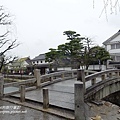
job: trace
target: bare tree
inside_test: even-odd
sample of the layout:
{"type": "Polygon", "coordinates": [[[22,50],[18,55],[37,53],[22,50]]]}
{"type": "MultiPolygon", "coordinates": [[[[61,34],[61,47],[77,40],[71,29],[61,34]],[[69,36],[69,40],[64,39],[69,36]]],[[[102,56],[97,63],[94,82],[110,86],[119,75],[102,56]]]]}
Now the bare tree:
{"type": "MultiPolygon", "coordinates": [[[[106,16],[106,20],[108,20],[107,15],[108,17],[108,12],[109,10],[110,14],[114,14],[113,13],[117,14],[118,10],[120,13],[120,0],[103,0],[103,9],[102,9],[99,17],[101,17],[104,12],[106,16]]],[[[97,4],[97,0],[93,0],[93,9],[95,5],[96,2],[97,4]]]]}
{"type": "MultiPolygon", "coordinates": [[[[0,32],[0,73],[2,68],[2,67],[4,64],[6,60],[9,61],[7,60],[9,57],[10,62],[12,58],[10,56],[8,57],[6,56],[7,52],[15,48],[20,44],[18,42],[17,44],[17,39],[12,39],[11,35],[11,31],[8,30],[8,26],[11,26],[12,24],[11,18],[10,14],[5,11],[3,7],[4,6],[0,6],[0,28],[2,32],[0,32]],[[2,29],[3,27],[4,29],[4,30],[2,29]]],[[[13,60],[15,59],[13,56],[13,60]]]]}

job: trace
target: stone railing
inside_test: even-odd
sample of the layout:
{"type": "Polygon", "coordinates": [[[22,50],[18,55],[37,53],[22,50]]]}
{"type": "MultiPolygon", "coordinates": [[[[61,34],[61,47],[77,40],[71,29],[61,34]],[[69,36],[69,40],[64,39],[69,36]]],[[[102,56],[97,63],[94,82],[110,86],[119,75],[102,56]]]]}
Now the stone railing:
{"type": "Polygon", "coordinates": [[[45,86],[46,85],[52,84],[56,82],[58,82],[62,80],[66,80],[68,79],[75,78],[77,74],[77,70],[65,71],[57,72],[49,74],[44,75],[40,75],[40,70],[36,69],[34,72],[34,76],[36,77],[30,79],[24,80],[22,80],[18,82],[4,83],[4,79],[1,75],[0,80],[0,98],[2,98],[4,96],[10,95],[15,93],[20,92],[21,88],[21,86],[25,85],[23,86],[25,86],[25,90],[30,90],[45,86]],[[20,90],[9,93],[6,93],[5,95],[4,91],[4,87],[5,88],[8,87],[19,87],[19,89],[20,90]],[[33,87],[29,87],[26,85],[31,84],[35,85],[33,87]]]}
{"type": "MultiPolygon", "coordinates": [[[[0,99],[2,99],[4,95],[4,88],[6,87],[15,86],[19,86],[20,97],[20,101],[23,102],[25,101],[25,97],[26,85],[30,83],[36,83],[35,89],[38,88],[42,87],[46,85],[52,84],[56,82],[58,82],[64,80],[75,78],[77,77],[77,80],[74,85],[74,97],[75,111],[74,109],[75,115],[75,120],[84,120],[86,119],[85,110],[85,104],[84,102],[87,97],[87,93],[89,89],[97,85],[98,84],[96,79],[99,78],[99,81],[104,81],[111,80],[111,82],[113,78],[119,78],[120,76],[120,70],[116,69],[110,69],[112,70],[108,70],[99,72],[90,71],[78,70],[65,71],[57,72],[45,75],[40,75],[40,71],[39,70],[35,70],[34,74],[35,76],[35,78],[21,81],[22,82],[15,82],[4,84],[4,80],[3,77],[0,77],[0,99]],[[88,88],[87,89],[86,84],[87,82],[91,82],[91,86],[88,88]],[[80,111],[82,112],[79,112],[80,111]]],[[[43,108],[46,109],[49,107],[49,97],[48,90],[47,88],[43,88],[43,108]]]]}
{"type": "Polygon", "coordinates": [[[75,120],[86,120],[85,108],[85,104],[84,101],[89,97],[91,97],[91,93],[99,91],[101,88],[101,86],[99,86],[102,82],[102,88],[106,86],[104,85],[109,85],[110,82],[110,84],[114,83],[119,83],[119,85],[117,84],[117,87],[120,86],[120,70],[118,69],[110,69],[112,70],[100,71],[102,72],[97,72],[91,75],[85,76],[85,74],[84,70],[78,70],[77,73],[77,81],[74,86],[74,93],[75,91],[74,95],[75,103],[74,102],[75,108],[75,120]],[[91,86],[87,88],[86,85],[87,82],[91,82],[91,86]],[[97,78],[99,78],[99,82],[97,84],[97,78]],[[92,89],[92,92],[89,91],[92,89]],[[95,89],[96,88],[98,89],[95,89]],[[79,112],[80,111],[82,112],[79,112]]]}
{"type": "Polygon", "coordinates": [[[120,70],[118,69],[110,69],[112,70],[108,70],[96,73],[92,76],[90,75],[85,77],[85,80],[86,82],[91,81],[91,86],[87,88],[86,89],[85,99],[100,99],[104,97],[113,92],[119,89],[120,87],[119,88],[120,84],[119,85],[120,81],[120,70]],[[96,93],[99,91],[100,93],[100,90],[102,94],[100,96],[98,93],[98,97],[96,93]],[[112,84],[114,84],[113,86],[117,86],[114,88],[114,87],[112,88],[112,84]],[[98,77],[99,81],[97,81],[97,79],[98,77]],[[94,95],[95,93],[96,95],[94,95]],[[113,89],[115,90],[112,90],[113,89]]]}
{"type": "Polygon", "coordinates": [[[96,72],[96,73],[85,76],[85,74],[84,70],[78,70],[77,80],[83,82],[84,86],[85,91],[84,89],[85,93],[87,88],[86,86],[86,83],[89,82],[90,82],[92,87],[94,85],[97,83],[97,79],[98,77],[99,81],[104,81],[111,78],[116,78],[117,76],[117,79],[120,75],[120,70],[118,69],[111,69],[109,70],[102,71],[100,72],[96,72]]]}
{"type": "MultiPolygon", "coordinates": [[[[34,86],[34,90],[35,89],[41,87],[45,86],[46,85],[52,84],[56,82],[58,82],[62,80],[65,80],[75,78],[77,77],[77,70],[64,71],[58,72],[53,73],[44,75],[40,75],[40,70],[36,69],[34,72],[34,74],[35,78],[31,78],[26,80],[22,80],[18,82],[5,83],[4,85],[4,81],[2,76],[1,78],[0,91],[3,93],[0,93],[0,95],[4,96],[3,95],[3,94],[6,96],[12,94],[17,93],[15,92],[20,92],[20,86],[23,85],[27,86],[28,87],[24,87],[26,88],[24,89],[29,90],[33,89],[32,87],[29,87],[26,85],[31,84],[35,85],[34,86]],[[4,87],[5,88],[7,87],[19,87],[19,90],[14,92],[4,94],[4,87]]],[[[90,71],[86,70],[85,73],[87,75],[95,73],[95,71],[90,71]]]]}
{"type": "Polygon", "coordinates": [[[107,79],[108,78],[112,78],[118,76],[116,77],[120,76],[120,70],[118,69],[110,69],[112,70],[108,70],[94,73],[94,74],[86,76],[85,78],[85,82],[90,81],[90,79],[93,86],[96,82],[96,78],[100,77],[99,78],[102,80],[100,81],[107,79]]]}

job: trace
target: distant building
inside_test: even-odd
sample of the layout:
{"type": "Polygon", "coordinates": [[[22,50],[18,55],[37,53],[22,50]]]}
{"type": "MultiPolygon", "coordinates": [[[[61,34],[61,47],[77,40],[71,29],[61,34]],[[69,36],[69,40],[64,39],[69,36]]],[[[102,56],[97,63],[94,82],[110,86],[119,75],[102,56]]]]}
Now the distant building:
{"type": "Polygon", "coordinates": [[[32,65],[31,61],[29,57],[23,57],[25,58],[21,58],[14,61],[13,63],[9,64],[9,66],[8,66],[10,71],[13,73],[17,73],[18,75],[18,73],[22,74],[20,73],[26,74],[30,71],[27,70],[27,66],[29,65],[32,65]]]}
{"type": "Polygon", "coordinates": [[[120,62],[120,29],[119,31],[105,41],[103,42],[103,46],[104,45],[106,50],[110,53],[110,55],[114,62],[120,62]]]}
{"type": "Polygon", "coordinates": [[[32,70],[36,69],[40,69],[40,73],[43,74],[47,73],[46,72],[46,69],[49,68],[52,63],[49,63],[45,61],[45,54],[41,54],[32,59],[31,60],[32,65],[27,66],[28,69],[32,70]]]}
{"type": "Polygon", "coordinates": [[[45,60],[45,54],[41,54],[37,56],[31,60],[31,61],[33,65],[37,64],[41,64],[46,63],[45,60]]]}
{"type": "Polygon", "coordinates": [[[118,32],[113,35],[105,41],[104,40],[103,44],[105,47],[105,48],[109,53],[112,59],[113,60],[108,61],[107,64],[108,67],[106,68],[120,68],[120,29],[118,32]]]}

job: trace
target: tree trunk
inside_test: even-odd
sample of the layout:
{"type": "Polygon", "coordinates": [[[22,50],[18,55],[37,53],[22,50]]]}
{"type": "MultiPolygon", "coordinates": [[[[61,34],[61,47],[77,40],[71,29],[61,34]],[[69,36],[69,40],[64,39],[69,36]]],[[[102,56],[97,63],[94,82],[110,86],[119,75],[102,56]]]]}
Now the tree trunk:
{"type": "Polygon", "coordinates": [[[1,62],[0,69],[0,74],[2,72],[2,68],[4,63],[4,58],[1,58],[1,62]]]}

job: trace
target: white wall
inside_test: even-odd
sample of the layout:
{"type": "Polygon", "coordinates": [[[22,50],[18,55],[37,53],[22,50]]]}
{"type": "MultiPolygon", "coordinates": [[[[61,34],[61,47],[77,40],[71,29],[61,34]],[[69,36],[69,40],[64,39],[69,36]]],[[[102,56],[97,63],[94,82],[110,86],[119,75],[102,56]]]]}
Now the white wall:
{"type": "Polygon", "coordinates": [[[37,61],[32,62],[32,64],[40,64],[46,63],[45,60],[40,60],[40,61],[37,62],[37,61]],[[42,61],[42,63],[40,62],[42,61]]]}
{"type": "Polygon", "coordinates": [[[111,43],[114,42],[119,42],[120,40],[120,35],[116,37],[112,40],[111,39],[111,43]]]}

